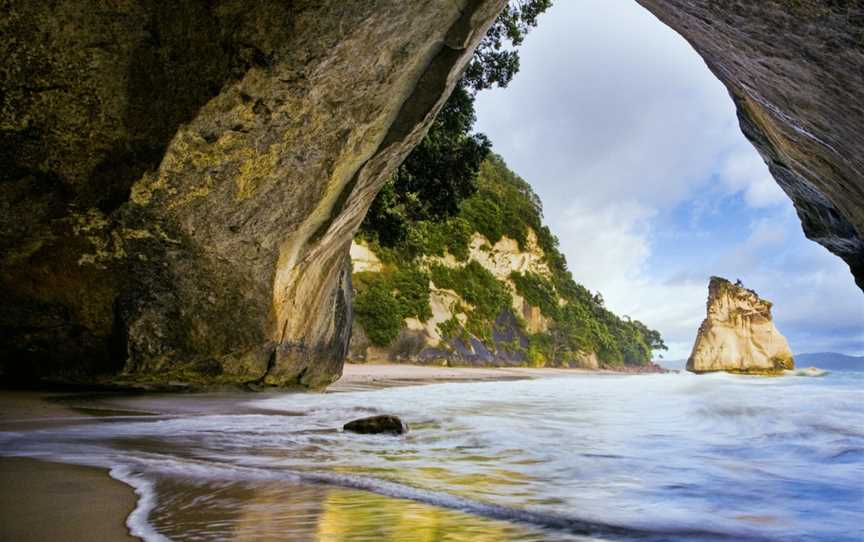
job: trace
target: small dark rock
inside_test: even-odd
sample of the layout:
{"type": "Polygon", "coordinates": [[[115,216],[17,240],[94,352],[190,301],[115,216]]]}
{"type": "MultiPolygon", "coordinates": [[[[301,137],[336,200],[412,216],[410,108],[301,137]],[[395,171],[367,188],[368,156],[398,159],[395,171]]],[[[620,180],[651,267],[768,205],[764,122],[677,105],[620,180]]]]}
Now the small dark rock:
{"type": "Polygon", "coordinates": [[[402,421],[399,417],[391,415],[379,415],[358,419],[347,423],[343,426],[343,430],[361,434],[384,434],[401,435],[407,433],[409,429],[408,425],[402,421]]]}

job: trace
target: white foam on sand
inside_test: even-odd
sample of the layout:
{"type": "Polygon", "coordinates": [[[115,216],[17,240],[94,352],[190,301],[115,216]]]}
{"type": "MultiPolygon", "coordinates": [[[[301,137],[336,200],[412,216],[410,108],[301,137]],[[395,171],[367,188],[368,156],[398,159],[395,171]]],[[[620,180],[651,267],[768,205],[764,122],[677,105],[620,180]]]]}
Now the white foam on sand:
{"type": "Polygon", "coordinates": [[[140,538],[147,542],[170,542],[170,539],[158,533],[148,521],[150,514],[156,505],[156,499],[154,483],[140,475],[134,473],[126,467],[113,467],[108,471],[111,477],[132,487],[138,496],[138,500],[135,509],[127,516],[126,524],[132,535],[140,538]]]}

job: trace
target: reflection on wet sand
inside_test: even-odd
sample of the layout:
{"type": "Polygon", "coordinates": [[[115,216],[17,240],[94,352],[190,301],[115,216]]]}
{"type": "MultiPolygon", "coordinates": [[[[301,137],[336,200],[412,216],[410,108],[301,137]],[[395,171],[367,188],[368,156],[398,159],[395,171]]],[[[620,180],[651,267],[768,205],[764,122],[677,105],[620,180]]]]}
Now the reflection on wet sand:
{"type": "Polygon", "coordinates": [[[271,482],[256,484],[245,482],[223,483],[209,483],[172,479],[160,479],[156,486],[159,504],[151,515],[151,521],[160,533],[170,538],[190,540],[280,540],[330,542],[342,541],[409,542],[432,542],[462,540],[485,542],[514,541],[537,541],[545,539],[541,531],[420,503],[349,489],[271,482]]]}

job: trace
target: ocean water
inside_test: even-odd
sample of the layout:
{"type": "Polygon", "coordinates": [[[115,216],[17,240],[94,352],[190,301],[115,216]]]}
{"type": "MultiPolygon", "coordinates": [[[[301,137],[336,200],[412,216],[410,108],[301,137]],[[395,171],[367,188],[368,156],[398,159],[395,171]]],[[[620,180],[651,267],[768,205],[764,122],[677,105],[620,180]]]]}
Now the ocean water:
{"type": "Polygon", "coordinates": [[[271,540],[362,541],[727,540],[858,542],[864,539],[864,373],[833,373],[821,378],[678,374],[617,376],[586,375],[520,381],[444,384],[327,394],[152,396],[89,399],[108,417],[83,416],[32,430],[0,432],[0,453],[107,467],[114,477],[135,487],[140,503],[127,522],[133,533],[148,540],[271,540]],[[405,437],[353,435],[338,430],[344,422],[373,413],[396,413],[412,426],[405,437]]]}

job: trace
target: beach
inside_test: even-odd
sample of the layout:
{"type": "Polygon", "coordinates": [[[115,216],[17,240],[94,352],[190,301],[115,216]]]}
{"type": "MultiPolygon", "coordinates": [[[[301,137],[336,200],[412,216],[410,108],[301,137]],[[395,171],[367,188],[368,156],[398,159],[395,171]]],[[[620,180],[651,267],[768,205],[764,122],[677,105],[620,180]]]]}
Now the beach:
{"type": "MultiPolygon", "coordinates": [[[[134,540],[124,523],[138,500],[133,488],[110,477],[106,469],[21,458],[0,457],[0,540],[30,541],[61,540],[67,541],[134,540]]],[[[126,416],[145,413],[128,411],[111,403],[111,399],[124,394],[67,392],[11,391],[0,391],[0,431],[19,431],[91,423],[94,418],[126,416]]],[[[461,368],[391,364],[346,364],[342,378],[327,390],[333,393],[449,382],[503,381],[554,377],[604,372],[572,369],[496,368],[461,368]]],[[[245,393],[240,399],[250,400],[261,394],[245,393]]],[[[158,415],[158,407],[148,414],[158,415]]],[[[238,395],[231,395],[231,400],[237,400],[238,395]]]]}
{"type": "Polygon", "coordinates": [[[0,509],[0,540],[122,540],[134,535],[145,539],[351,541],[489,540],[516,542],[607,540],[784,540],[804,538],[822,542],[859,541],[860,486],[855,474],[861,449],[860,374],[832,373],[818,378],[789,375],[782,378],[676,373],[636,375],[570,370],[437,368],[408,366],[348,365],[345,378],[325,393],[215,391],[203,393],[0,392],[0,509]],[[345,422],[376,414],[397,415],[411,428],[401,437],[354,434],[341,430],[345,422]]]}

